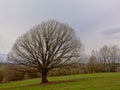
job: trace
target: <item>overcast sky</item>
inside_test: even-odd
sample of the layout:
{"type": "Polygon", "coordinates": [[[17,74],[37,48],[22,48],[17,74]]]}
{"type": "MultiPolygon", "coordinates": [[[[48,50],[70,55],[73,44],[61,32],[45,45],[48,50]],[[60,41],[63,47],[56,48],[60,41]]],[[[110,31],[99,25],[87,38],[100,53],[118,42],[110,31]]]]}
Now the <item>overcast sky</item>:
{"type": "Polygon", "coordinates": [[[0,0],[0,53],[3,53],[7,54],[10,50],[14,43],[17,38],[18,37],[27,31],[32,27],[35,25],[39,24],[43,21],[45,21],[49,19],[55,19],[59,21],[67,23],[75,30],[77,35],[79,36],[85,47],[85,51],[86,53],[90,53],[92,49],[98,49],[104,45],[116,44],[120,47],[120,0],[0,0]]]}

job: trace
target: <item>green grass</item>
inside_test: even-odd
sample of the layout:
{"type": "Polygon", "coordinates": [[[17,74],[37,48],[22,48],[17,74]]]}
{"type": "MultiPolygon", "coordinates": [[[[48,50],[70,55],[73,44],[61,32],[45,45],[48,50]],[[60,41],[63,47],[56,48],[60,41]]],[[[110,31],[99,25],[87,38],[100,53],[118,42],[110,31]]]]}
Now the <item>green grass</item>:
{"type": "Polygon", "coordinates": [[[7,67],[4,65],[0,65],[0,69],[1,71],[5,69],[7,67]]]}
{"type": "Polygon", "coordinates": [[[36,79],[26,80],[14,82],[4,84],[0,84],[0,90],[120,90],[120,73],[98,73],[94,74],[84,74],[74,75],[64,76],[54,77],[50,77],[48,78],[50,82],[51,83],[45,84],[40,84],[40,79],[36,79]]]}

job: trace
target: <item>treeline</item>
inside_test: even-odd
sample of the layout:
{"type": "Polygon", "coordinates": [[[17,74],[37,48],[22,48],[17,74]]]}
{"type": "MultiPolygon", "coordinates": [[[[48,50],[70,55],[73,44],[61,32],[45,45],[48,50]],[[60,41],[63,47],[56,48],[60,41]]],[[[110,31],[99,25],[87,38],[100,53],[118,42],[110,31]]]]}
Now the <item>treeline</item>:
{"type": "Polygon", "coordinates": [[[112,72],[119,71],[120,67],[120,48],[116,45],[112,45],[110,46],[107,45],[103,46],[100,50],[96,51],[94,49],[89,57],[89,60],[87,65],[89,70],[87,71],[94,72],[112,72]]]}
{"type": "MultiPolygon", "coordinates": [[[[1,69],[0,72],[0,83],[4,83],[14,81],[22,80],[26,79],[39,78],[41,77],[41,73],[40,72],[39,73],[37,69],[28,67],[21,65],[8,65],[3,68],[5,69],[1,69]]],[[[79,71],[81,71],[80,68],[73,68],[69,67],[71,68],[65,68],[67,69],[61,68],[57,69],[57,68],[50,71],[49,71],[47,76],[51,76],[49,77],[54,76],[58,76],[69,75],[82,73],[79,71]]]]}
{"type": "MultiPolygon", "coordinates": [[[[72,64],[71,67],[63,68],[58,68],[60,69],[56,68],[54,69],[49,71],[47,76],[54,76],[69,75],[74,74],[89,73],[106,72],[113,72],[120,71],[120,62],[119,64],[120,56],[120,50],[118,46],[116,45],[114,45],[110,46],[106,45],[101,48],[101,49],[97,51],[93,50],[91,54],[92,55],[87,56],[87,60],[88,59],[86,62],[82,63],[79,62],[77,63],[72,64]]],[[[14,81],[26,79],[29,79],[41,77],[40,71],[39,73],[38,70],[34,68],[31,68],[26,66],[20,65],[9,64],[7,65],[1,65],[0,70],[0,82],[3,83],[14,81]]],[[[84,60],[86,60],[85,58],[81,58],[84,60]]]]}
{"type": "Polygon", "coordinates": [[[8,64],[0,67],[4,67],[4,68],[0,70],[0,82],[3,83],[14,81],[16,81],[26,79],[35,78],[39,76],[39,73],[35,70],[37,69],[31,68],[30,68],[20,65],[9,64],[8,66],[8,64]]]}

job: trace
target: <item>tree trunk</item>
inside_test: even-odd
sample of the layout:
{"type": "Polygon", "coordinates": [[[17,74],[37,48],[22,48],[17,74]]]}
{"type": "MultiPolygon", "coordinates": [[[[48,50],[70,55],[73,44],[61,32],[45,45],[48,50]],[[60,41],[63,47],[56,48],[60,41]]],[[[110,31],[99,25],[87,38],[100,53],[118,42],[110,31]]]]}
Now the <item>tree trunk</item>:
{"type": "Polygon", "coordinates": [[[47,76],[47,72],[44,71],[42,74],[42,78],[41,83],[47,83],[48,81],[47,76]]]}

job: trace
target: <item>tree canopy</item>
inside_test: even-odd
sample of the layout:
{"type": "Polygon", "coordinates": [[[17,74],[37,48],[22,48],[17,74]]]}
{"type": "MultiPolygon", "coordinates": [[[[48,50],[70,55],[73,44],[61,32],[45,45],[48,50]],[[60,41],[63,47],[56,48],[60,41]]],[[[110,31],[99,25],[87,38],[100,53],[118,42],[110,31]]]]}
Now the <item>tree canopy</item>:
{"type": "Polygon", "coordinates": [[[48,71],[54,68],[57,68],[70,65],[75,62],[80,58],[80,51],[82,47],[82,43],[80,41],[76,36],[74,30],[69,25],[59,22],[55,20],[48,20],[47,22],[43,22],[40,24],[31,28],[31,30],[27,32],[18,38],[15,43],[12,49],[9,53],[8,55],[8,59],[14,62],[14,63],[21,64],[26,66],[33,67],[37,68],[42,75],[42,83],[47,82],[48,82],[47,77],[47,75],[48,71]]]}

